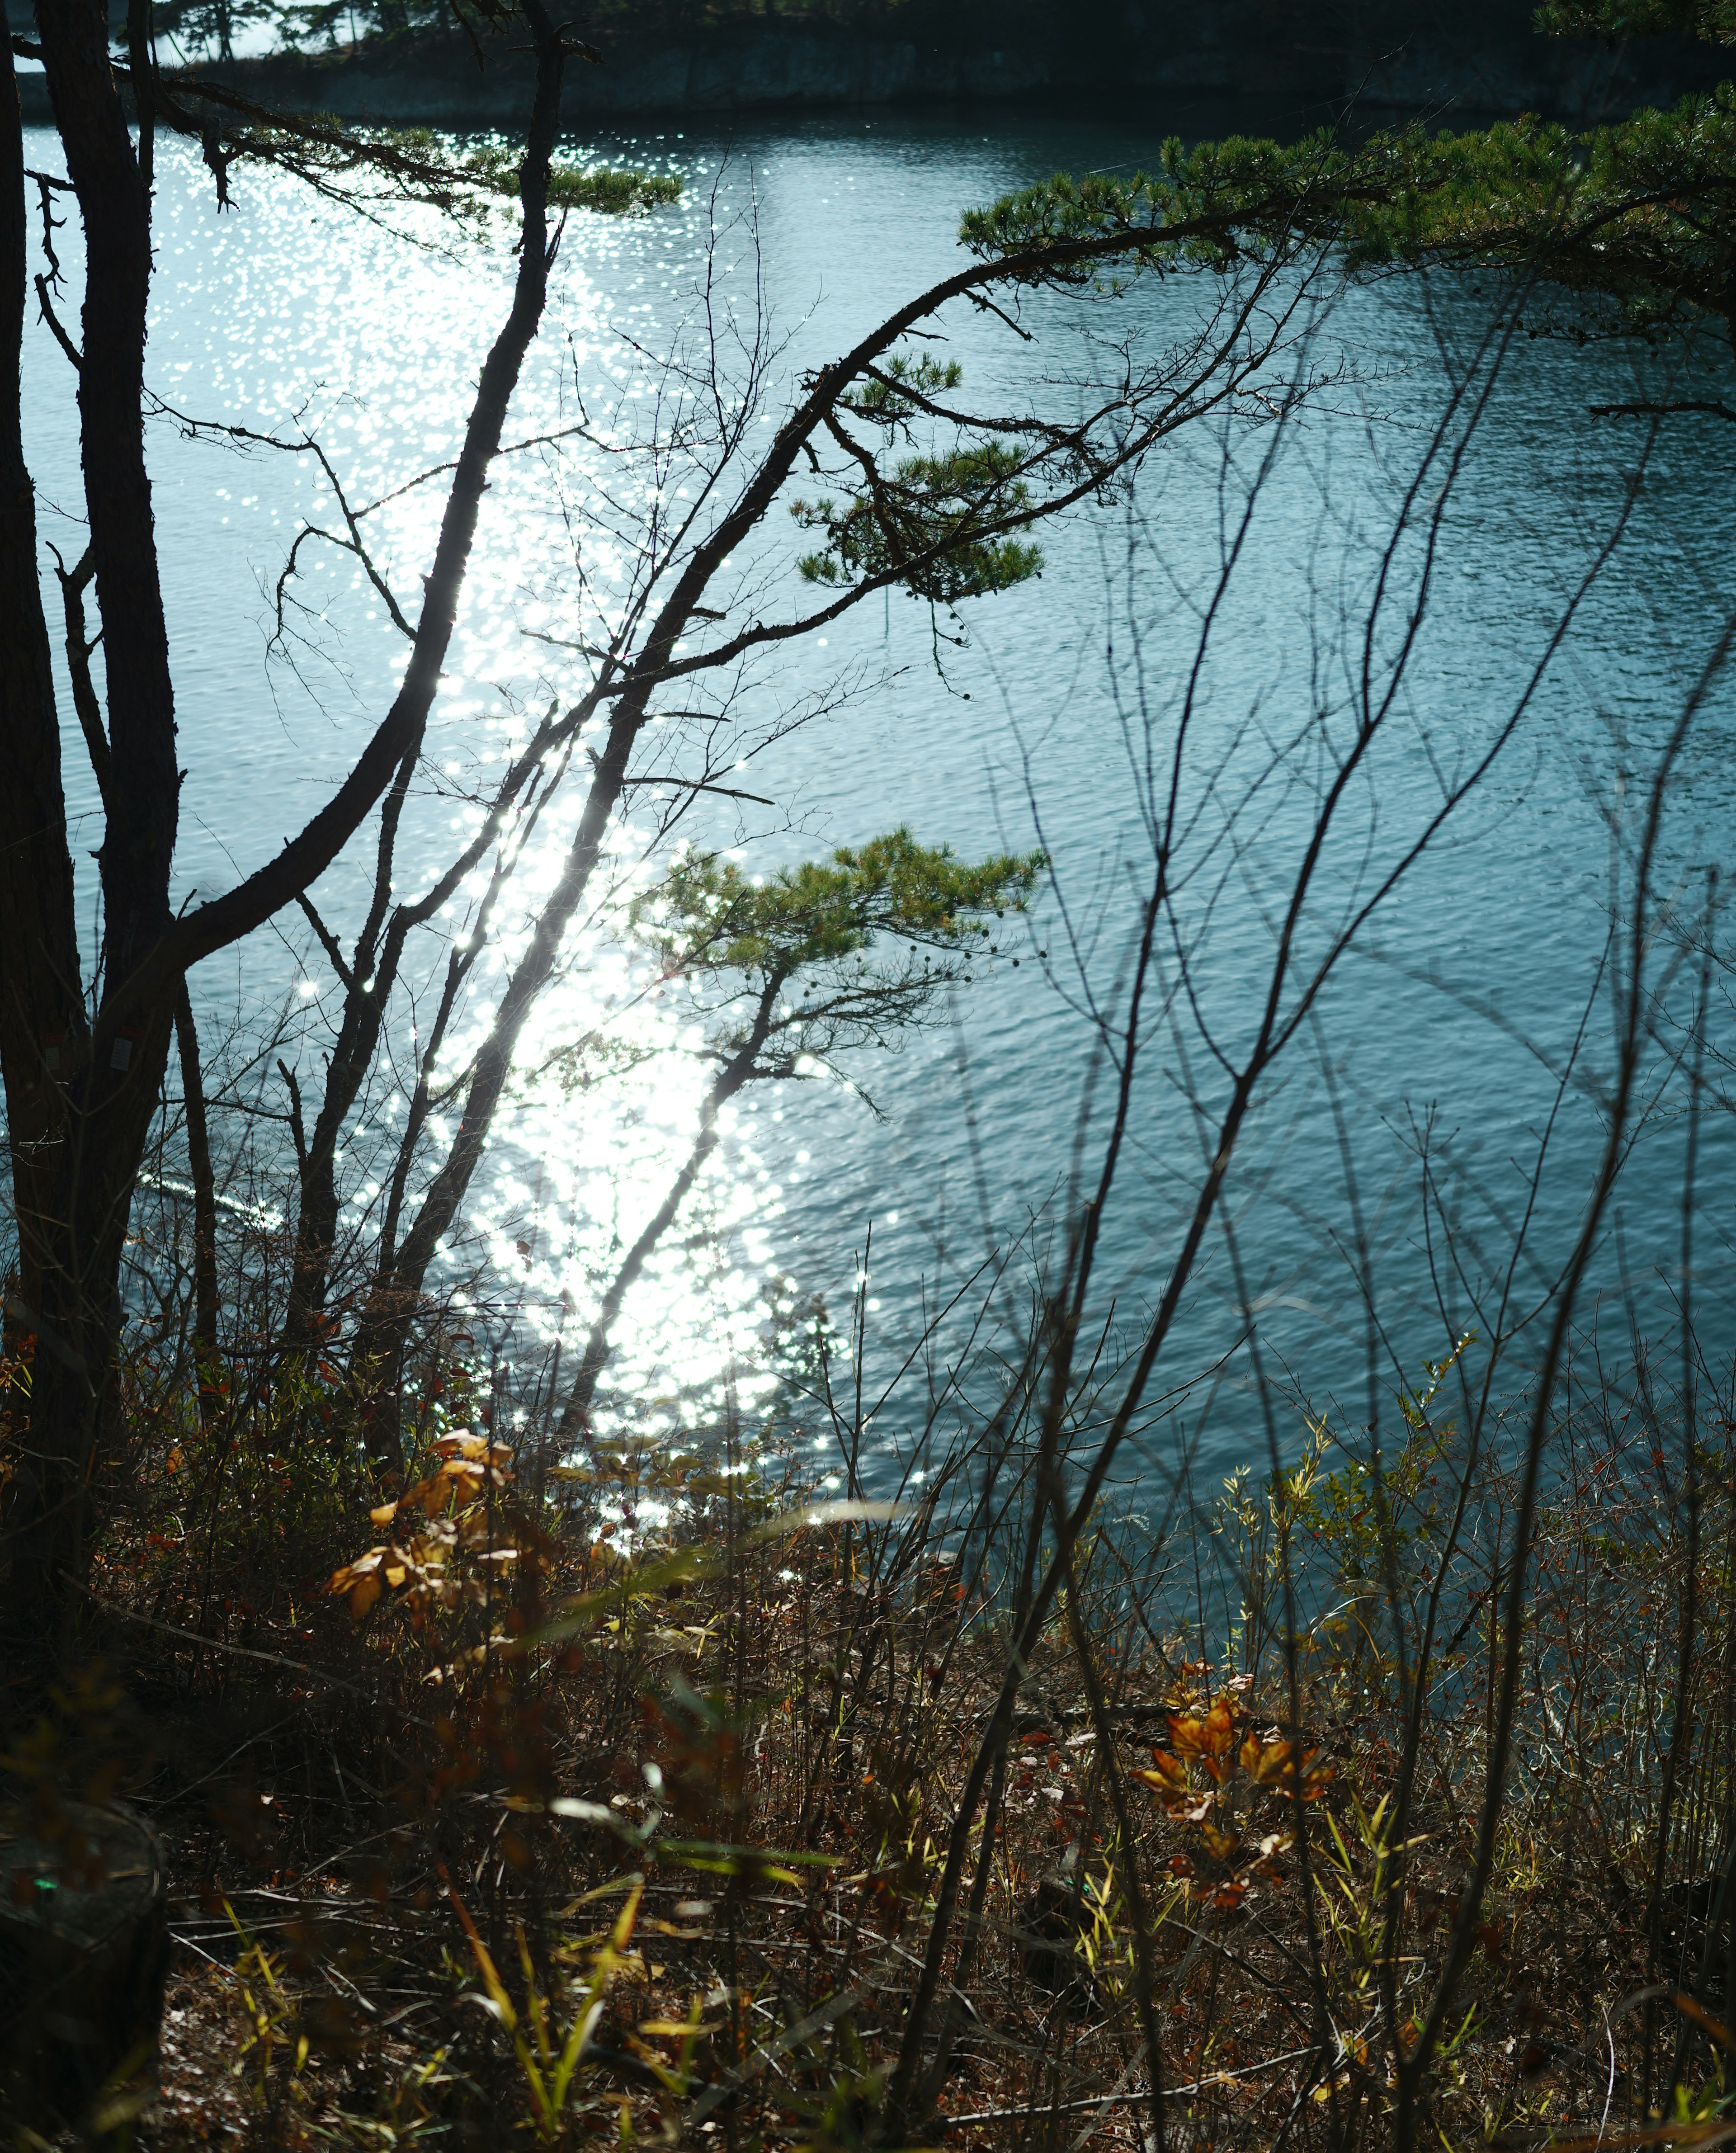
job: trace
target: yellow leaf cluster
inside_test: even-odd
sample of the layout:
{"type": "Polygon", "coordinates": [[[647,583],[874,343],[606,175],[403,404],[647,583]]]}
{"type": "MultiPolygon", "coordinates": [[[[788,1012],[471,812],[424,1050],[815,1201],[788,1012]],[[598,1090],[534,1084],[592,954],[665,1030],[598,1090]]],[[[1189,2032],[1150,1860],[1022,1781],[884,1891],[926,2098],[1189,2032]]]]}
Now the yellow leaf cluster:
{"type": "MultiPolygon", "coordinates": [[[[1153,1748],[1151,1765],[1131,1774],[1153,1791],[1170,1820],[1197,1828],[1200,1844],[1214,1862],[1237,1872],[1219,1883],[1200,1887],[1210,1905],[1225,1908],[1240,1903],[1256,1873],[1278,1881],[1275,1857],[1292,1842],[1289,1832],[1273,1832],[1257,1838],[1245,1837],[1245,1825],[1222,1805],[1239,1767],[1250,1789],[1312,1803],[1324,1796],[1336,1768],[1318,1758],[1320,1753],[1245,1721],[1239,1746],[1239,1712],[1234,1697],[1225,1692],[1204,1712],[1171,1712],[1168,1716],[1171,1749],[1153,1748]]],[[[1196,1871],[1191,1860],[1179,1856],[1171,1867],[1192,1896],[1196,1871]]]]}
{"type": "Polygon", "coordinates": [[[362,1620],[387,1591],[402,1593],[415,1613],[481,1598],[486,1587],[474,1570],[461,1570],[458,1558],[465,1555],[471,1564],[498,1565],[517,1560],[518,1548],[502,1538],[485,1499],[489,1491],[504,1489],[512,1479],[509,1448],[466,1430],[441,1437],[432,1448],[440,1462],[436,1470],[415,1482],[402,1496],[369,1510],[369,1521],[378,1527],[396,1527],[392,1537],[333,1572],[328,1591],[347,1596],[354,1617],[362,1620]]]}

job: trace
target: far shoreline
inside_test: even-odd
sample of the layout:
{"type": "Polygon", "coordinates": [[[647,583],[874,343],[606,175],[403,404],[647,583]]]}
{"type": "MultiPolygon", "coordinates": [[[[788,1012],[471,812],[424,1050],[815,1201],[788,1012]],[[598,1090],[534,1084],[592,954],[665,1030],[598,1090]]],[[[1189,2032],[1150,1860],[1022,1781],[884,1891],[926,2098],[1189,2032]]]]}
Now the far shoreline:
{"type": "MultiPolygon", "coordinates": [[[[1123,118],[1141,106],[1158,105],[1169,130],[1186,134],[1196,105],[1201,135],[1249,129],[1291,136],[1351,115],[1372,125],[1416,119],[1453,127],[1523,109],[1586,125],[1708,87],[1730,68],[1728,58],[1664,38],[1621,48],[1535,36],[1526,3],[1476,0],[1429,20],[1428,5],[1384,9],[1340,45],[1320,45],[1279,32],[1260,0],[1222,0],[1188,12],[1150,0],[1130,9],[1114,48],[1011,30],[999,48],[960,35],[901,36],[909,10],[877,25],[843,25],[821,16],[737,14],[661,33],[624,25],[590,30],[603,64],[569,65],[564,116],[569,130],[603,132],[639,120],[695,121],[734,115],[802,118],[855,109],[1041,105],[1123,118]]],[[[327,114],[352,124],[427,125],[462,132],[517,129],[529,104],[528,55],[485,44],[485,67],[465,37],[442,31],[376,38],[364,45],[193,66],[167,79],[216,83],[268,110],[327,114]]],[[[19,73],[25,124],[51,120],[43,75],[19,73]]]]}

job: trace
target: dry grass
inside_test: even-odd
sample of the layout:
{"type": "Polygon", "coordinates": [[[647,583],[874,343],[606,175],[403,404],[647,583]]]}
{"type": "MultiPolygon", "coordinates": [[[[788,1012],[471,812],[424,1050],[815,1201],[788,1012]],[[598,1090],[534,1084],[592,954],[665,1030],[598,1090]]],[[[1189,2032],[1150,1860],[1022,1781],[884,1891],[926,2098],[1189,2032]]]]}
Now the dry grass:
{"type": "MultiPolygon", "coordinates": [[[[140,2146],[594,2144],[1146,2147],[1155,2130],[1138,1982],[1138,1911],[1147,1923],[1168,2145],[1382,2146],[1394,2140],[1394,2074],[1446,1967],[1476,1847],[1501,1637],[1491,1615],[1512,1489],[1497,1445],[1470,1461],[1450,1425],[1423,1420],[1381,1479],[1403,1591],[1344,1590],[1367,1555],[1367,1468],[1318,1443],[1309,1468],[1194,1523],[1229,1611],[1201,1657],[1193,1540],[1173,1532],[1189,1580],[1106,1526],[1029,1663],[1003,1764],[980,1806],[959,1904],[940,1891],[947,1839],[1004,1676],[1016,1569],[1006,1547],[944,1535],[944,1515],[802,1523],[799,1486],[622,1446],[532,1506],[510,1479],[461,1480],[456,1504],[519,1560],[484,1562],[456,1537],[447,1588],[386,1590],[358,1622],[344,1597],[311,1591],[349,1509],[330,1486],[296,1508],[274,1466],[164,1558],[162,1495],[107,1548],[100,1647],[120,1682],[67,1700],[33,1753],[38,1777],[79,1791],[115,1753],[171,1849],[178,1942],[156,2102],[137,2126],[140,2146]],[[888,2119],[900,2054],[929,2064],[946,2044],[935,2102],[888,2119]],[[1447,1569],[1413,1727],[1405,1697],[1436,1563],[1447,1569]],[[913,2037],[909,2008],[938,1920],[945,1930],[936,2004],[913,2037]],[[960,1970],[969,1881],[985,1853],[980,1944],[960,1970]],[[624,1531],[653,1493],[685,1499],[666,1528],[624,1531]],[[1295,1653],[1283,1650],[1285,1562],[1300,1593],[1295,1653]],[[555,2100],[563,2044],[584,2022],[584,2049],[555,2100]],[[1448,1530],[1467,1472],[1476,1529],[1448,1530]]],[[[1650,1982],[1694,1982],[1712,1931],[1694,1891],[1728,1849],[1728,1428],[1701,1428],[1692,1609],[1677,1435],[1594,1398],[1561,1423],[1539,1524],[1515,1753],[1488,1886],[1422,2091],[1429,2144],[1614,2142],[1672,2107],[1678,2070],[1688,2112],[1722,2100],[1717,2046],[1666,2002],[1630,2003],[1650,1982]],[[1680,1621],[1693,1623],[1692,1732],[1659,1833],[1680,1621]]],[[[168,1492],[185,1494],[211,1465],[190,1431],[168,1492]]]]}

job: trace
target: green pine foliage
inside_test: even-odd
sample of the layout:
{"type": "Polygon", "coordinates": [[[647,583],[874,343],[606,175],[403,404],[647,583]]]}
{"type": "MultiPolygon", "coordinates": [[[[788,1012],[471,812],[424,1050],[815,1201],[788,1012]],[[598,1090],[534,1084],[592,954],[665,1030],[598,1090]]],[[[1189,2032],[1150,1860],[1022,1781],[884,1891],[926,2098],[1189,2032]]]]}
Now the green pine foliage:
{"type": "MultiPolygon", "coordinates": [[[[587,166],[557,160],[549,166],[549,200],[552,207],[561,210],[578,209],[613,216],[638,216],[680,200],[680,179],[674,174],[655,174],[633,167],[587,166]]],[[[516,145],[492,142],[471,150],[455,168],[466,182],[487,195],[516,201],[519,185],[520,154],[516,145]]]]}
{"type": "Polygon", "coordinates": [[[1079,180],[1063,173],[965,215],[960,233],[961,243],[978,258],[1016,257],[1028,251],[1077,242],[1082,257],[1073,269],[1047,262],[1032,271],[1031,282],[1093,285],[1103,273],[1089,252],[1107,242],[1149,237],[1147,246],[1132,246],[1122,258],[1132,267],[1204,267],[1222,270],[1248,252],[1329,233],[1340,216],[1347,189],[1372,183],[1361,176],[1361,160],[1323,131],[1294,146],[1240,136],[1189,149],[1176,137],[1164,143],[1156,169],[1123,178],[1097,174],[1079,180]]]}
{"type": "Polygon", "coordinates": [[[1046,862],[1042,854],[996,855],[973,865],[957,859],[949,847],[924,847],[903,827],[863,845],[755,879],[715,853],[691,850],[633,908],[633,924],[666,979],[684,980],[712,1019],[711,1051],[721,1060],[738,1052],[756,1029],[763,1034],[756,1075],[800,1076],[854,1048],[888,1046],[925,1020],[943,989],[970,980],[975,966],[999,953],[998,922],[1025,909],[1046,862]]]}
{"type": "Polygon", "coordinates": [[[827,497],[792,503],[792,512],[801,528],[822,534],[823,547],[800,557],[799,572],[810,582],[840,586],[891,577],[919,597],[945,605],[1010,588],[1040,574],[1043,558],[1036,545],[1006,533],[1035,513],[1031,490],[1020,476],[1025,462],[1016,448],[993,440],[970,443],[942,454],[918,454],[899,463],[889,475],[876,469],[865,489],[840,502],[827,497]]]}
{"type": "Polygon", "coordinates": [[[848,400],[844,407],[856,415],[887,427],[905,426],[922,411],[933,410],[932,397],[960,387],[964,370],[957,361],[941,362],[925,354],[914,359],[899,352],[888,358],[883,373],[871,376],[859,394],[848,400]]]}
{"type": "Polygon", "coordinates": [[[1726,83],[1708,96],[1688,98],[1669,111],[1642,110],[1626,121],[1581,135],[1529,116],[1472,133],[1403,140],[1403,156],[1389,155],[1390,184],[1345,206],[1343,239],[1347,264],[1356,271],[1393,265],[1490,267],[1570,291],[1594,303],[1569,321],[1581,333],[1610,326],[1649,333],[1711,316],[1736,334],[1736,280],[1731,271],[1736,238],[1736,90],[1726,83]]]}
{"type": "MultiPolygon", "coordinates": [[[[1119,262],[1136,272],[1196,265],[1225,271],[1241,256],[1331,246],[1352,275],[1429,267],[1495,272],[1575,298],[1567,314],[1534,307],[1532,324],[1583,336],[1611,331],[1654,335],[1711,320],[1736,340],[1736,88],[1728,84],[1583,134],[1528,115],[1462,135],[1412,129],[1376,134],[1354,146],[1321,132],[1293,146],[1238,138],[1189,149],[1172,140],[1154,170],[1125,179],[1060,176],[966,215],[960,234],[965,248],[984,258],[1077,240],[1082,252],[1077,269],[1041,271],[1041,281],[1092,284],[1103,272],[1085,250],[1126,239],[1119,262]]],[[[1736,0],[1718,0],[1704,23],[1736,20],[1736,0]]],[[[1606,24],[1627,18],[1612,8],[1591,11],[1606,24]]]]}
{"type": "Polygon", "coordinates": [[[1546,0],[1535,16],[1536,28],[1545,34],[1600,37],[1615,42],[1662,34],[1677,34],[1711,42],[1736,43],[1736,0],[1546,0]]]}
{"type": "MultiPolygon", "coordinates": [[[[275,125],[238,128],[223,133],[220,155],[222,170],[247,161],[271,164],[292,173],[321,194],[365,212],[380,206],[420,204],[474,226],[498,207],[518,201],[522,147],[503,140],[483,141],[455,155],[452,139],[430,128],[359,128],[328,114],[275,125]]],[[[679,201],[681,189],[678,176],[556,160],[549,166],[548,202],[556,213],[575,209],[614,216],[636,216],[679,201]]]]}

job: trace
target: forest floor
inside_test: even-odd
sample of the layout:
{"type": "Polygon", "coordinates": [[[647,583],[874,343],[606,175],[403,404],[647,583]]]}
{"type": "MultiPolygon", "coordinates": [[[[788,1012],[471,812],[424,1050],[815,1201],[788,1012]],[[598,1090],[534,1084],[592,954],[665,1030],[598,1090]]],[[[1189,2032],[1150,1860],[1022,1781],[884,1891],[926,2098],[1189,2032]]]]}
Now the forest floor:
{"type": "MultiPolygon", "coordinates": [[[[341,1599],[288,1620],[249,1607],[238,1652],[117,1625],[112,1665],[128,1695],[78,1731],[65,1759],[143,1741],[125,1798],[153,1820],[167,1850],[174,1937],[155,2097],[137,2120],[139,2147],[678,2143],[730,2148],[873,2145],[902,2060],[940,2076],[912,2143],[965,2148],[1150,2146],[1154,2128],[1123,1812],[1150,1942],[1166,2144],[1191,2147],[1382,2143],[1394,2110],[1394,2065],[1441,1974],[1474,1845],[1478,1711],[1432,1729],[1438,1766],[1414,1805],[1392,1950],[1379,1935],[1399,1730],[1380,1668],[1336,1655],[1311,1672],[1306,1726],[1240,1673],[1099,1643],[1102,1716],[1094,1716],[1065,1625],[1047,1638],[1021,1693],[999,1796],[974,1957],[960,1962],[965,1904],[944,1905],[944,1856],[1004,1667],[1005,1637],[985,1611],[960,1608],[940,1570],[894,1592],[865,1591],[836,1527],[676,1587],[590,1550],[549,1563],[522,1637],[576,1602],[607,1606],[557,1647],[517,1647],[509,1615],[481,1665],[389,1601],[355,1623],[341,1599]],[[950,1918],[938,1988],[909,2031],[930,1939],[950,1918]],[[261,1650],[303,1662],[306,1680],[273,1677],[261,1650]],[[581,2023],[588,2029],[567,2084],[559,2058],[581,2023]],[[1286,1738],[1304,1779],[1267,1769],[1286,1738]]],[[[1641,2015],[1621,2007],[1647,1979],[1645,1891],[1591,1835],[1565,1832],[1560,1788],[1509,1827],[1428,2092],[1436,2144],[1533,2146],[1646,2122],[1641,2015]]],[[[980,1800],[965,1878],[985,1854],[980,1800]]]]}

